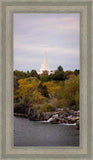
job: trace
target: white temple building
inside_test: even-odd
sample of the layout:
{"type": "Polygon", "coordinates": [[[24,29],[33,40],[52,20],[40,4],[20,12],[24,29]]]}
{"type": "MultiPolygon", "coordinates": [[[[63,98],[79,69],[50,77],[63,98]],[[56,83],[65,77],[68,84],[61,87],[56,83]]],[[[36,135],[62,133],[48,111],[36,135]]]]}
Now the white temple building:
{"type": "Polygon", "coordinates": [[[50,71],[48,61],[47,63],[46,51],[45,54],[43,62],[41,66],[41,68],[39,72],[37,73],[39,74],[43,74],[46,70],[49,76],[50,73],[54,73],[50,71]]]}

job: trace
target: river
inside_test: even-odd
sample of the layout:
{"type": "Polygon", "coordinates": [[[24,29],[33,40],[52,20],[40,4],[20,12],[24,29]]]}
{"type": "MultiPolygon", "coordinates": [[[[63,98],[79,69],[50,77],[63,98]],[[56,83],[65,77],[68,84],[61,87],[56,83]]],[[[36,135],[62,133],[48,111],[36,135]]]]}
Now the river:
{"type": "Polygon", "coordinates": [[[25,118],[18,117],[14,117],[14,146],[79,146],[79,130],[77,130],[76,131],[75,126],[71,125],[53,124],[37,121],[31,121],[25,118]]]}

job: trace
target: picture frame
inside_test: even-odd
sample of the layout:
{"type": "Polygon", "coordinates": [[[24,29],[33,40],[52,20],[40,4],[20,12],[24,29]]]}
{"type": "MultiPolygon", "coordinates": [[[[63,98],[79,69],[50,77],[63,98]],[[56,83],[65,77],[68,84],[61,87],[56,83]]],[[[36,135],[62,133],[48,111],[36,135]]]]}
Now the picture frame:
{"type": "Polygon", "coordinates": [[[0,19],[1,23],[0,30],[0,41],[1,45],[0,50],[0,88],[0,104],[0,119],[1,117],[0,124],[0,159],[31,159],[42,160],[50,159],[48,160],[57,159],[70,159],[68,160],[77,159],[83,159],[92,160],[93,156],[92,152],[93,146],[93,137],[92,139],[93,131],[93,123],[92,125],[93,110],[92,106],[93,84],[92,80],[93,78],[93,68],[92,63],[93,49],[91,44],[93,36],[93,20],[92,22],[93,14],[92,12],[93,8],[93,4],[92,0],[88,1],[82,0],[81,1],[75,0],[49,0],[51,1],[41,0],[0,0],[0,19]],[[13,142],[13,85],[13,13],[80,13],[80,146],[78,147],[14,147],[13,142]]]}

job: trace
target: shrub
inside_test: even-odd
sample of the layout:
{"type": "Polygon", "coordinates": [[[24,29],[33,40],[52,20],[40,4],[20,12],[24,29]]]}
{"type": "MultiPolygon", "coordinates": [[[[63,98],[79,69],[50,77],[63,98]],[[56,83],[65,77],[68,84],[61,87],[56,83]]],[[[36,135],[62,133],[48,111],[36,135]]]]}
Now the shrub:
{"type": "Polygon", "coordinates": [[[75,108],[75,110],[79,110],[79,105],[76,105],[75,108]]]}
{"type": "Polygon", "coordinates": [[[66,99],[61,99],[59,100],[58,101],[58,108],[64,108],[68,106],[68,103],[66,99]]]}
{"type": "Polygon", "coordinates": [[[50,112],[55,111],[55,108],[50,104],[45,103],[45,104],[42,105],[40,109],[41,109],[42,112],[50,112]]]}
{"type": "Polygon", "coordinates": [[[49,76],[47,75],[42,75],[44,74],[40,75],[40,78],[41,82],[45,82],[49,81],[49,76]]]}
{"type": "Polygon", "coordinates": [[[53,107],[54,105],[54,108],[57,108],[58,106],[58,99],[57,98],[54,98],[50,99],[50,102],[53,107]]]}

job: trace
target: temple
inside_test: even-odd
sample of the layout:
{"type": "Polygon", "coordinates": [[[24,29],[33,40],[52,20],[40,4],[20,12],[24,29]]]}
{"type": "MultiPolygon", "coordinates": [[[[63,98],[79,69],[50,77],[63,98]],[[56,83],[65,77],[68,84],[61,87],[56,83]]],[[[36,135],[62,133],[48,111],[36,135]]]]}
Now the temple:
{"type": "Polygon", "coordinates": [[[42,74],[47,73],[49,76],[50,72],[49,65],[47,61],[46,52],[45,53],[44,60],[41,66],[41,68],[39,72],[38,73],[38,74],[42,74]]]}

